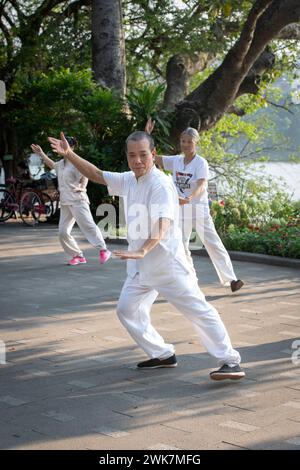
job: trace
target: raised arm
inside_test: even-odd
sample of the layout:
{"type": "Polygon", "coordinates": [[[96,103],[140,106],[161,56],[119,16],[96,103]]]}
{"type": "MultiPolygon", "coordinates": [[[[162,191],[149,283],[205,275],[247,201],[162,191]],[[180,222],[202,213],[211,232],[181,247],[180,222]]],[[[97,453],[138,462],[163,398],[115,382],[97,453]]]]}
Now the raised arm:
{"type": "Polygon", "coordinates": [[[39,155],[48,168],[53,169],[54,167],[54,161],[52,160],[45,154],[40,146],[32,143],[31,148],[35,154],[39,155]]]}
{"type": "Polygon", "coordinates": [[[198,196],[206,189],[207,181],[205,178],[200,178],[202,179],[198,179],[196,183],[196,188],[189,197],[190,199],[191,200],[196,197],[198,196]]]}
{"type": "Polygon", "coordinates": [[[100,184],[107,185],[107,184],[103,177],[103,172],[94,165],[79,156],[74,152],[72,150],[64,135],[61,131],[61,140],[50,137],[48,139],[54,152],[55,152],[68,159],[78,170],[81,174],[85,176],[92,181],[100,184]]]}
{"type": "MultiPolygon", "coordinates": [[[[153,121],[151,117],[149,117],[145,126],[145,132],[151,135],[152,132],[155,126],[155,121],[153,121]]],[[[162,156],[155,154],[155,163],[162,168],[163,168],[163,163],[162,156]]]]}

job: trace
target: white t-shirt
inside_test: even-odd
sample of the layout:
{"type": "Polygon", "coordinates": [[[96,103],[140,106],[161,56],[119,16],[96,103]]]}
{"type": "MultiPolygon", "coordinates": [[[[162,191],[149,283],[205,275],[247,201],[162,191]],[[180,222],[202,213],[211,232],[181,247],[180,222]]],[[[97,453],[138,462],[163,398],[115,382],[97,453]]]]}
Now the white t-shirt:
{"type": "Polygon", "coordinates": [[[88,183],[88,179],[84,176],[76,169],[74,165],[67,160],[62,159],[54,164],[54,168],[56,172],[58,180],[58,185],[60,192],[60,203],[63,205],[77,205],[82,203],[83,201],[89,203],[89,200],[86,192],[86,188],[88,183]]]}
{"type": "Polygon", "coordinates": [[[167,218],[171,220],[170,227],[164,239],[141,260],[127,260],[127,272],[130,277],[134,277],[139,272],[141,284],[153,286],[160,282],[168,282],[172,274],[175,260],[184,266],[185,270],[189,273],[189,268],[184,251],[181,232],[178,223],[178,198],[172,180],[154,166],[149,172],[137,180],[132,171],[121,173],[104,171],[103,176],[108,186],[109,194],[124,197],[127,229],[128,250],[133,251],[140,250],[151,234],[151,226],[160,218],[167,218]]]}
{"type": "MultiPolygon", "coordinates": [[[[208,180],[209,174],[209,169],[207,161],[202,157],[196,154],[194,158],[186,166],[184,163],[184,155],[164,156],[162,158],[164,169],[172,172],[173,180],[178,192],[178,196],[183,198],[190,196],[197,186],[197,180],[202,179],[208,180]]],[[[191,204],[203,203],[208,203],[207,187],[200,195],[192,199],[191,204]]]]}

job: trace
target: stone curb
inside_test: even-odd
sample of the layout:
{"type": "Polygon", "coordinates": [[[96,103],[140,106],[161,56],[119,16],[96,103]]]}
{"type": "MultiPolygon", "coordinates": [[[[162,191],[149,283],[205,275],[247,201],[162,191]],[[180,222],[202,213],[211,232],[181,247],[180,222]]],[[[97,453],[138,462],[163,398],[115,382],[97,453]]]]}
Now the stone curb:
{"type": "MultiPolygon", "coordinates": [[[[268,255],[245,252],[228,251],[229,255],[232,260],[265,264],[269,265],[290,267],[300,269],[300,259],[294,259],[268,255]]],[[[123,238],[118,239],[106,239],[107,244],[116,244],[127,245],[127,240],[123,238]]],[[[200,256],[209,256],[205,249],[201,248],[202,249],[192,249],[192,254],[200,256]]]]}

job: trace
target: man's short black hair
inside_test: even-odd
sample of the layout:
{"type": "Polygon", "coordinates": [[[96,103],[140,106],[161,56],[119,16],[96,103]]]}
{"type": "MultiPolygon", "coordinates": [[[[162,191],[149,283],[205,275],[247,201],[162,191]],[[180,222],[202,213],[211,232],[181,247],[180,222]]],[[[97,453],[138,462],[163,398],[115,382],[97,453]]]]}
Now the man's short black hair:
{"type": "Polygon", "coordinates": [[[134,142],[140,141],[145,139],[149,142],[149,146],[151,151],[155,148],[155,144],[153,139],[151,135],[143,131],[135,131],[128,136],[126,140],[126,151],[127,153],[128,142],[131,141],[136,141],[134,142]]]}

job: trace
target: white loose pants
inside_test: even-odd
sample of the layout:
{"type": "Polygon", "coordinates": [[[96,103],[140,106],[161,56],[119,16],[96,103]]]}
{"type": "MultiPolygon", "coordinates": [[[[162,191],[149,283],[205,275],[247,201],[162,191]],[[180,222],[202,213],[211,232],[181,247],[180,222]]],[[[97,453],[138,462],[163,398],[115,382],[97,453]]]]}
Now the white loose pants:
{"type": "Polygon", "coordinates": [[[216,309],[206,301],[204,296],[199,287],[196,276],[192,273],[188,274],[178,262],[174,261],[176,265],[169,283],[159,282],[159,275],[157,283],[153,288],[141,285],[139,279],[139,273],[133,278],[128,276],[123,287],[117,307],[117,314],[121,322],[135,341],[145,352],[151,358],[167,358],[174,354],[174,345],[166,343],[155,329],[151,323],[150,313],[151,307],[159,293],[191,321],[196,329],[200,340],[208,352],[217,360],[220,365],[225,364],[235,365],[241,362],[240,354],[232,348],[231,342],[226,329],[216,309]]]}
{"type": "Polygon", "coordinates": [[[221,284],[226,285],[230,285],[230,282],[237,279],[229,255],[220,238],[215,228],[214,223],[210,214],[208,206],[199,204],[197,207],[196,217],[186,218],[180,220],[180,225],[182,232],[182,238],[187,258],[192,268],[194,269],[192,257],[189,248],[189,243],[193,227],[195,229],[206,249],[219,277],[221,284]]]}
{"type": "Polygon", "coordinates": [[[59,236],[60,242],[65,252],[66,253],[71,256],[83,256],[83,254],[74,238],[71,234],[72,229],[76,221],[76,223],[85,237],[93,246],[101,248],[107,248],[101,232],[99,228],[95,223],[91,214],[89,205],[87,202],[83,202],[79,205],[61,205],[60,211],[59,230],[59,236]]]}

